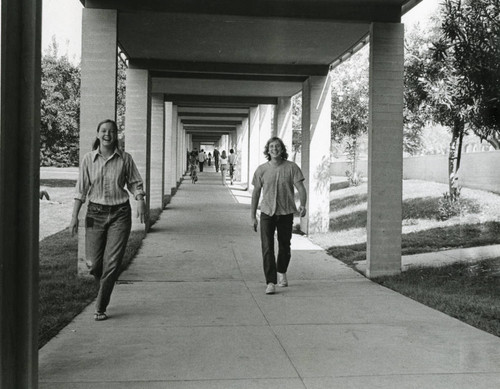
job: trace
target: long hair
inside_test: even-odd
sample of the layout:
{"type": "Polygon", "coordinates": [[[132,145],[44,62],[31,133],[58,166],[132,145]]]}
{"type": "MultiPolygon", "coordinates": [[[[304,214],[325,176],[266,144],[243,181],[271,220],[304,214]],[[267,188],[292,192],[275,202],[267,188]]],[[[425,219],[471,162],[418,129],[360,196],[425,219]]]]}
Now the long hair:
{"type": "Polygon", "coordinates": [[[281,157],[283,160],[287,160],[288,156],[287,150],[285,145],[282,140],[278,137],[271,137],[267,142],[264,149],[264,154],[268,161],[270,161],[271,157],[269,153],[269,146],[271,142],[277,141],[280,143],[282,151],[281,152],[281,157]]]}
{"type": "Polygon", "coordinates": [[[221,154],[221,158],[225,159],[226,157],[227,159],[226,152],[224,149],[221,154]]]}
{"type": "MultiPolygon", "coordinates": [[[[102,125],[107,123],[111,123],[113,127],[113,129],[115,133],[115,138],[113,146],[113,150],[114,149],[118,147],[118,128],[116,122],[110,119],[107,119],[102,121],[97,125],[97,131],[98,133],[101,126],[102,125]]],[[[100,144],[100,140],[96,137],[94,141],[92,146],[92,150],[95,150],[99,148],[100,144]]]]}

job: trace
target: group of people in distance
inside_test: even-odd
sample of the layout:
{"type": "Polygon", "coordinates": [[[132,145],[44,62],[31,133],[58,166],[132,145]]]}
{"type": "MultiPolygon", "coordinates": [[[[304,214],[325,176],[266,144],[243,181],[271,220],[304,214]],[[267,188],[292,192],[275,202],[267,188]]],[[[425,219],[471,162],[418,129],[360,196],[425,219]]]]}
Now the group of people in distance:
{"type": "MultiPolygon", "coordinates": [[[[119,148],[118,141],[118,131],[116,123],[112,120],[104,120],[98,124],[96,138],[91,151],[85,154],[80,165],[79,174],[75,190],[75,198],[70,228],[72,235],[78,234],[78,216],[83,203],[88,200],[85,228],[86,260],[89,271],[100,284],[94,318],[98,322],[109,318],[106,312],[115,283],[118,277],[126,246],[131,229],[131,208],[129,200],[129,191],[136,202],[137,216],[143,224],[147,218],[143,180],[131,155],[119,148]]],[[[294,213],[305,217],[307,197],[302,171],[295,163],[287,160],[288,156],[286,148],[282,140],[276,136],[267,141],[263,152],[268,161],[257,168],[252,178],[251,226],[257,233],[259,222],[257,216],[257,210],[260,202],[260,231],[264,276],[266,281],[266,294],[274,294],[277,286],[288,287],[287,272],[291,256],[291,243],[294,213]],[[274,250],[274,236],[277,231],[279,249],[277,259],[274,250]],[[299,195],[300,205],[297,209],[294,197],[294,187],[299,195]]],[[[224,149],[221,153],[215,148],[213,155],[216,171],[221,171],[223,185],[226,185],[226,174],[228,166],[232,185],[236,160],[235,150],[231,149],[228,156],[224,149]]],[[[188,155],[191,172],[199,166],[201,171],[206,156],[195,150],[188,155]]]]}
{"type": "Polygon", "coordinates": [[[221,171],[222,185],[227,187],[226,178],[229,172],[230,184],[233,185],[235,173],[236,161],[236,154],[234,153],[234,149],[230,149],[228,156],[224,150],[220,153],[216,147],[214,150],[212,155],[209,151],[208,156],[202,148],[199,152],[195,147],[194,150],[188,153],[188,163],[190,175],[193,184],[198,181],[197,171],[203,172],[204,166],[207,162],[209,167],[213,158],[216,171],[217,172],[221,171]]]}

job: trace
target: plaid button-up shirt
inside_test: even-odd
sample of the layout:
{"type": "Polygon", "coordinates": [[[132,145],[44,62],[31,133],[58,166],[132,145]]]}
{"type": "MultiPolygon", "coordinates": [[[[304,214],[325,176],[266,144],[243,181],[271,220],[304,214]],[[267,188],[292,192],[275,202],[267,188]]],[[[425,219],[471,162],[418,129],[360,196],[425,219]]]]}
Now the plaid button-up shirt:
{"type": "Polygon", "coordinates": [[[124,203],[129,199],[129,194],[125,188],[136,197],[139,195],[145,195],[143,187],[143,181],[133,160],[131,155],[117,148],[112,155],[107,160],[100,154],[98,149],[87,153],[84,155],[79,171],[79,175],[76,187],[75,198],[85,203],[87,196],[90,202],[106,205],[116,205],[124,203]]]}

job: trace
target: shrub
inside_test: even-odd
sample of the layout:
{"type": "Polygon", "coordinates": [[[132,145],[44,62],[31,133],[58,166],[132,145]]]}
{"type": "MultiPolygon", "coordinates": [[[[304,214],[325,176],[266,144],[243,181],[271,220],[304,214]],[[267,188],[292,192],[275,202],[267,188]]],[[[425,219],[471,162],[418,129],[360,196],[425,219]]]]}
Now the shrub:
{"type": "Polygon", "coordinates": [[[443,193],[443,197],[438,200],[438,219],[443,221],[451,218],[452,217],[460,215],[461,211],[460,203],[459,199],[453,202],[452,198],[448,192],[443,193]]]}

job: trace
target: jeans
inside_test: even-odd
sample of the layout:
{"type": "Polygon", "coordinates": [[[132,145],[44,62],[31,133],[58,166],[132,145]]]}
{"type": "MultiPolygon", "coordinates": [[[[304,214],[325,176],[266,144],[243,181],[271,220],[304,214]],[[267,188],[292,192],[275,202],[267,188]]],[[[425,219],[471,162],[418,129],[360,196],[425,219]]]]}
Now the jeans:
{"type": "Polygon", "coordinates": [[[90,272],[100,284],[99,290],[96,303],[96,312],[105,312],[110,300],[110,297],[117,279],[131,229],[131,209],[128,200],[126,203],[113,206],[89,203],[85,222],[86,228],[86,261],[91,264],[90,272]]]}
{"type": "Polygon", "coordinates": [[[262,247],[263,263],[264,272],[266,280],[266,284],[271,283],[277,284],[277,272],[286,274],[291,256],[291,241],[293,225],[293,214],[283,215],[276,215],[270,216],[261,212],[260,221],[261,243],[262,247]],[[276,262],[274,250],[274,236],[276,229],[278,237],[278,256],[276,262]]]}

